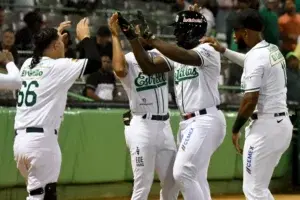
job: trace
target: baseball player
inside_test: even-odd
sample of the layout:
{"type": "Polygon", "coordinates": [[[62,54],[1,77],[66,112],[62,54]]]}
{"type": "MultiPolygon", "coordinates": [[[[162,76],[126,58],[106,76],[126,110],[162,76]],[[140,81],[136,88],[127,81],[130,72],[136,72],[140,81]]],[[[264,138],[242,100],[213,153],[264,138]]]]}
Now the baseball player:
{"type": "Polygon", "coordinates": [[[151,74],[166,72],[174,69],[174,80],[177,103],[183,119],[180,125],[180,130],[178,136],[178,141],[180,144],[174,165],[173,172],[174,179],[179,186],[185,200],[211,200],[209,186],[207,180],[207,173],[210,157],[222,142],[225,136],[226,124],[224,115],[219,109],[220,102],[218,88],[218,79],[221,67],[220,54],[207,44],[199,44],[199,39],[204,36],[206,32],[207,24],[205,17],[200,13],[193,11],[183,11],[177,14],[175,23],[172,24],[175,28],[174,34],[177,41],[177,45],[170,44],[156,38],[150,30],[146,22],[140,13],[139,18],[143,22],[140,28],[141,34],[151,46],[161,52],[165,56],[159,56],[152,58],[148,55],[142,47],[134,30],[132,25],[126,21],[119,22],[122,30],[130,42],[137,61],[144,72],[151,74]]]}
{"type": "Polygon", "coordinates": [[[246,138],[243,150],[243,190],[247,200],[275,200],[268,188],[273,172],[279,161],[282,155],[287,149],[291,142],[293,126],[288,115],[288,110],[286,102],[286,96],[287,90],[286,85],[287,81],[286,72],[286,63],[284,58],[277,46],[266,42],[261,37],[261,33],[263,29],[263,23],[257,11],[252,9],[247,9],[242,12],[238,13],[234,26],[236,42],[245,44],[251,49],[246,55],[232,51],[222,47],[215,39],[209,38],[202,40],[202,42],[208,42],[218,51],[231,60],[244,67],[241,82],[241,86],[244,91],[244,97],[243,97],[236,121],[232,129],[232,137],[233,143],[239,153],[242,153],[239,143],[239,131],[250,117],[251,121],[246,129],[245,134],[246,138]]]}
{"type": "Polygon", "coordinates": [[[62,30],[70,25],[70,21],[62,23],[58,30],[54,28],[46,28],[41,30],[38,34],[34,36],[34,43],[35,47],[33,57],[26,60],[20,70],[22,85],[18,95],[17,110],[14,127],[16,136],[14,142],[14,155],[19,171],[25,179],[27,184],[27,190],[29,194],[26,200],[57,200],[56,183],[59,177],[61,162],[61,151],[57,140],[57,136],[66,104],[68,90],[77,79],[83,75],[97,71],[101,65],[100,57],[95,44],[91,39],[88,25],[88,21],[85,17],[77,25],[77,37],[85,49],[88,59],[72,59],[64,58],[64,48],[62,30]]]}
{"type": "Polygon", "coordinates": [[[6,50],[5,50],[1,52],[0,53],[0,63],[1,63],[5,64],[8,74],[0,74],[0,89],[6,89],[13,90],[20,89],[21,87],[21,82],[19,72],[19,70],[13,61],[14,61],[12,54],[6,50]]]}
{"type": "MultiPolygon", "coordinates": [[[[115,73],[120,80],[128,96],[130,103],[130,107],[132,118],[125,128],[125,136],[126,142],[131,154],[131,161],[134,178],[134,184],[131,200],[147,200],[153,180],[155,169],[161,182],[160,200],[174,200],[178,198],[179,189],[176,185],[173,177],[173,173],[172,169],[176,154],[176,146],[170,124],[168,110],[168,77],[166,73],[159,73],[151,75],[142,72],[132,52],[125,55],[122,51],[119,36],[119,28],[118,23],[124,20],[120,14],[115,13],[111,18],[109,23],[112,34],[113,50],[113,68],[115,73]]],[[[148,53],[153,58],[159,55],[159,52],[146,45],[142,46],[148,53]]],[[[134,21],[138,24],[140,22],[134,21]]]]}

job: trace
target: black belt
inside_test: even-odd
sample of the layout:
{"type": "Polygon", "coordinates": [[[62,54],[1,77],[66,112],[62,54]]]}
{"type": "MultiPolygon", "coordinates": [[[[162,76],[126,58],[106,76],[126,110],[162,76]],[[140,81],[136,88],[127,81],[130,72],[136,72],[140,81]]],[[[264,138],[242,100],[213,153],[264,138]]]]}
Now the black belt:
{"type": "MultiPolygon", "coordinates": [[[[28,127],[24,130],[26,130],[26,133],[44,133],[44,129],[39,127],[28,127]]],[[[54,132],[56,136],[57,134],[57,130],[55,128],[54,132]]],[[[17,130],[15,130],[15,135],[17,135],[17,130]]]]}
{"type": "MultiPolygon", "coordinates": [[[[150,119],[151,120],[161,121],[165,121],[169,119],[169,113],[166,115],[152,115],[150,119]]],[[[147,117],[147,114],[146,114],[141,117],[144,119],[148,118],[147,117]]]]}
{"type": "MultiPolygon", "coordinates": [[[[189,113],[183,116],[183,119],[186,120],[187,120],[196,116],[196,112],[192,112],[194,113],[189,113]]],[[[203,109],[198,111],[199,113],[199,115],[203,115],[207,114],[207,110],[206,109],[203,109]]],[[[219,110],[221,108],[218,106],[215,107],[219,110]]]]}
{"type": "MultiPolygon", "coordinates": [[[[275,112],[274,117],[279,117],[288,115],[284,112],[280,112],[282,113],[276,113],[275,112]]],[[[257,120],[258,118],[258,114],[257,113],[253,113],[251,117],[252,120],[257,120]]]]}

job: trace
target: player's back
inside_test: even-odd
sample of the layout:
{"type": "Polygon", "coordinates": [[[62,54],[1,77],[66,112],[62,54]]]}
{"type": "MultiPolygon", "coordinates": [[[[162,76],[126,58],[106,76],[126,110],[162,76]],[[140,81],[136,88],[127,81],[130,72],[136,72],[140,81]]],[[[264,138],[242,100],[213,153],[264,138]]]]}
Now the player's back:
{"type": "Polygon", "coordinates": [[[44,56],[39,63],[34,68],[30,69],[31,58],[27,59],[24,63],[20,71],[22,84],[22,87],[18,95],[17,111],[15,119],[15,129],[20,129],[28,127],[47,127],[57,129],[59,128],[66,104],[68,90],[71,86],[78,76],[74,73],[67,73],[71,70],[78,71],[74,66],[65,66],[71,63],[70,59],[52,59],[44,56]],[[63,70],[68,68],[70,70],[63,70]]]}
{"type": "MultiPolygon", "coordinates": [[[[255,73],[262,73],[261,86],[260,86],[258,103],[257,106],[257,111],[260,113],[270,113],[285,112],[287,111],[286,96],[287,90],[286,85],[287,81],[286,72],[286,63],[284,57],[277,46],[272,44],[269,44],[263,41],[256,47],[251,50],[247,55],[246,60],[249,60],[251,65],[251,62],[258,62],[257,69],[255,69],[253,74],[248,76],[251,80],[251,76],[255,76],[255,73]]],[[[245,72],[247,75],[247,70],[247,66],[245,66],[245,72]]]]}

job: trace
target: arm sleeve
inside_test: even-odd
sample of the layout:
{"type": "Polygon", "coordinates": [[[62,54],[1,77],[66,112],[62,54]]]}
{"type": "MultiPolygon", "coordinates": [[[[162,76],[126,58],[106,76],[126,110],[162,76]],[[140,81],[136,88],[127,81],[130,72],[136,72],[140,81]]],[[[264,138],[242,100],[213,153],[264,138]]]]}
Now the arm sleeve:
{"type": "Polygon", "coordinates": [[[244,63],[246,56],[245,54],[236,52],[228,49],[226,49],[223,55],[230,60],[235,63],[242,67],[244,66],[244,63]]]}
{"type": "Polygon", "coordinates": [[[6,65],[6,68],[8,72],[8,74],[0,74],[0,89],[8,89],[13,90],[22,88],[21,87],[21,80],[19,70],[15,64],[13,63],[15,62],[11,62],[6,65]]]}
{"type": "Polygon", "coordinates": [[[264,70],[262,62],[263,62],[263,59],[260,59],[259,56],[251,56],[245,60],[245,71],[243,79],[244,79],[244,82],[242,83],[243,87],[245,93],[252,92],[256,92],[260,90],[262,83],[262,81],[264,70]]]}
{"type": "Polygon", "coordinates": [[[98,71],[102,64],[101,61],[101,57],[98,51],[96,43],[92,39],[88,38],[86,38],[81,41],[80,45],[83,49],[86,56],[87,61],[86,66],[83,72],[83,74],[90,74],[94,72],[98,71]]]}
{"type": "Polygon", "coordinates": [[[95,91],[97,87],[98,83],[98,79],[96,75],[98,75],[94,73],[94,74],[89,75],[89,77],[87,79],[86,83],[86,87],[95,91]]]}

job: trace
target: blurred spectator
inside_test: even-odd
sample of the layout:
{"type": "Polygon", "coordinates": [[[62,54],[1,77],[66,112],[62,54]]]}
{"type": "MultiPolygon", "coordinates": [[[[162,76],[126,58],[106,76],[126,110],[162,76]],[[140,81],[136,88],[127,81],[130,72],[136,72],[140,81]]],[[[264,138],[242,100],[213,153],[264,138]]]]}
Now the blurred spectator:
{"type": "Polygon", "coordinates": [[[287,99],[288,101],[292,101],[300,103],[300,72],[299,63],[300,65],[299,59],[294,52],[289,52],[286,57],[287,63],[287,70],[286,68],[287,76],[287,99]]]}
{"type": "Polygon", "coordinates": [[[40,31],[40,30],[43,24],[42,16],[39,13],[35,12],[28,12],[24,17],[24,21],[26,25],[27,26],[23,28],[16,33],[16,44],[18,49],[21,50],[31,50],[33,47],[33,41],[32,43],[33,35],[40,31]]]}
{"type": "Polygon", "coordinates": [[[88,77],[86,81],[86,87],[83,92],[84,93],[83,95],[95,100],[95,101],[108,100],[113,100],[115,96],[115,87],[116,81],[113,71],[112,73],[111,59],[109,55],[104,55],[101,57],[102,61],[102,66],[99,70],[99,71],[94,73],[89,76],[88,77]]]}
{"type": "Polygon", "coordinates": [[[232,11],[236,6],[237,4],[237,0],[217,0],[219,7],[218,13],[216,19],[216,32],[221,33],[225,33],[227,32],[225,31],[229,29],[226,27],[225,19],[227,19],[232,11]]]}
{"type": "Polygon", "coordinates": [[[282,42],[281,49],[284,55],[291,51],[294,51],[296,47],[297,43],[298,36],[300,35],[300,14],[296,13],[296,9],[295,2],[294,0],[286,0],[285,7],[285,14],[280,17],[278,21],[279,25],[282,42]]]}
{"type": "MultiPolygon", "coordinates": [[[[111,37],[111,33],[108,27],[109,26],[102,26],[98,29],[97,34],[95,40],[95,41],[97,44],[99,52],[101,56],[103,55],[107,55],[110,57],[112,57],[112,48],[111,37]]],[[[80,53],[80,58],[84,58],[85,57],[83,49],[79,46],[78,48],[80,53]]]]}
{"type": "Polygon", "coordinates": [[[19,57],[16,46],[15,45],[15,35],[13,31],[9,29],[4,31],[2,36],[2,40],[0,44],[0,50],[7,50],[11,52],[14,58],[14,62],[18,67],[19,57]]]}
{"type": "Polygon", "coordinates": [[[61,33],[65,34],[66,32],[67,36],[63,38],[63,40],[65,47],[65,57],[68,58],[74,58],[78,57],[76,56],[76,52],[73,48],[72,50],[71,44],[72,46],[72,41],[71,36],[69,31],[65,30],[61,33]]]}
{"type": "Polygon", "coordinates": [[[0,6],[0,37],[2,38],[3,31],[6,29],[4,22],[5,19],[4,8],[0,6]]]}
{"type": "Polygon", "coordinates": [[[279,46],[279,42],[280,38],[278,20],[278,15],[276,12],[278,8],[279,4],[279,0],[266,0],[266,7],[264,7],[260,10],[260,14],[264,22],[264,29],[263,33],[264,39],[268,42],[276,45],[279,46]]]}

